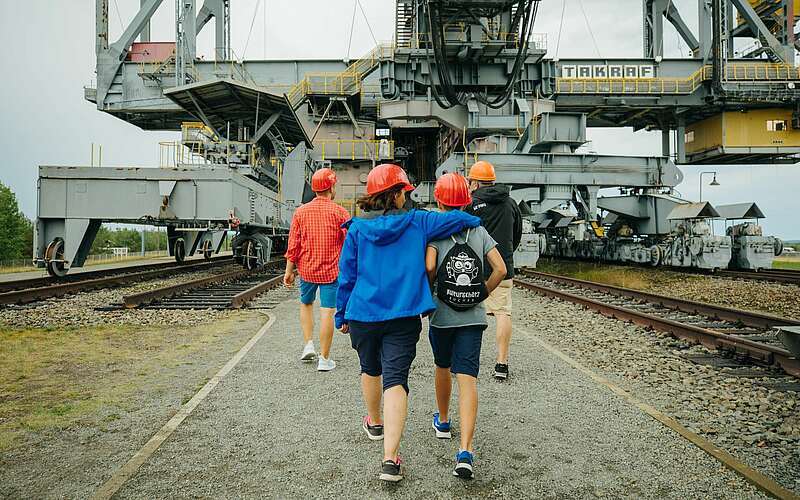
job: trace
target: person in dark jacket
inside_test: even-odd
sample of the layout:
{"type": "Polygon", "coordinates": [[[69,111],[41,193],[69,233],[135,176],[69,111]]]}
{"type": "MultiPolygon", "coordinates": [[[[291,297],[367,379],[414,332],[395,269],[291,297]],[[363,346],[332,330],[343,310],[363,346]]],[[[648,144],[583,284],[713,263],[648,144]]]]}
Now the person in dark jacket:
{"type": "Polygon", "coordinates": [[[344,333],[350,333],[352,347],[358,352],[361,369],[361,387],[367,411],[361,425],[370,440],[383,440],[383,457],[380,480],[396,482],[402,479],[398,454],[407,412],[409,370],[415,356],[422,325],[420,316],[434,311],[435,305],[431,295],[425,264],[426,247],[429,243],[480,225],[480,219],[458,211],[443,213],[404,209],[406,192],[413,189],[404,171],[398,165],[384,164],[374,168],[367,177],[367,195],[357,201],[363,213],[344,224],[348,231],[340,257],[335,324],[344,333]],[[383,417],[380,410],[381,396],[383,396],[383,417]]]}
{"type": "Polygon", "coordinates": [[[494,165],[485,161],[478,161],[470,169],[468,177],[472,194],[472,203],[463,210],[480,218],[483,226],[497,243],[497,248],[505,261],[507,272],[506,277],[484,303],[488,314],[494,316],[496,320],[497,357],[494,373],[495,378],[502,380],[508,378],[508,365],[509,347],[512,331],[511,313],[512,309],[511,293],[513,284],[514,270],[513,255],[521,240],[522,232],[522,214],[517,204],[510,196],[509,186],[495,184],[496,176],[494,165]]]}

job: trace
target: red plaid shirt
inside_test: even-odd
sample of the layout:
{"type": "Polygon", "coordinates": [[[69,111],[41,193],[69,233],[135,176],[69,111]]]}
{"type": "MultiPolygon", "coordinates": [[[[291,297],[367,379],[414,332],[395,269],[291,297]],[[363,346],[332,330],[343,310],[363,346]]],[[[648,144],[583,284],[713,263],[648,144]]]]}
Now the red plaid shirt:
{"type": "Polygon", "coordinates": [[[296,209],[291,225],[287,250],[285,257],[295,265],[301,278],[308,283],[326,284],[337,280],[339,271],[338,263],[346,232],[340,225],[350,219],[349,212],[326,197],[317,197],[296,209]]]}

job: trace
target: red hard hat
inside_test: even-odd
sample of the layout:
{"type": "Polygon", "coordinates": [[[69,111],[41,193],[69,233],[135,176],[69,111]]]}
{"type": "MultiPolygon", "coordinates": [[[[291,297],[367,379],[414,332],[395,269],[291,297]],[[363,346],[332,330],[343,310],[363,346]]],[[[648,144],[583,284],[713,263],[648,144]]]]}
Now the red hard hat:
{"type": "Polygon", "coordinates": [[[329,168],[323,168],[318,170],[313,174],[311,183],[312,185],[312,190],[317,193],[327,191],[336,184],[337,180],[335,172],[329,168]]]}
{"type": "Polygon", "coordinates": [[[448,173],[441,176],[436,183],[434,191],[434,198],[445,206],[454,207],[461,207],[467,205],[471,202],[471,197],[467,180],[462,175],[455,173],[448,173]]]}
{"type": "Polygon", "coordinates": [[[367,194],[371,196],[387,190],[398,185],[404,185],[404,191],[411,191],[415,189],[410,183],[405,171],[397,165],[391,164],[381,164],[372,169],[368,174],[367,183],[367,194]]]}

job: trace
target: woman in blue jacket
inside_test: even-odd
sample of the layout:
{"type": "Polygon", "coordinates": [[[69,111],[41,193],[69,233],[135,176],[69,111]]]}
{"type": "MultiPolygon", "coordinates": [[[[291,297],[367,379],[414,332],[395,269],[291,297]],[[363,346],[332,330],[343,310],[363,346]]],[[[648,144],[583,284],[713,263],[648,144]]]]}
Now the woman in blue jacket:
{"type": "Polygon", "coordinates": [[[403,209],[406,201],[405,193],[414,189],[403,170],[398,165],[384,164],[374,168],[368,175],[366,196],[357,201],[364,214],[345,223],[348,232],[340,258],[339,288],[337,297],[336,326],[344,333],[350,333],[352,347],[358,352],[361,368],[361,383],[367,414],[361,425],[370,440],[384,440],[384,453],[380,479],[395,482],[402,479],[398,451],[407,413],[408,377],[422,326],[420,316],[435,310],[425,268],[425,253],[428,242],[446,238],[467,228],[480,226],[480,219],[458,211],[442,213],[403,209]],[[380,406],[382,393],[384,398],[383,419],[380,406]]]}

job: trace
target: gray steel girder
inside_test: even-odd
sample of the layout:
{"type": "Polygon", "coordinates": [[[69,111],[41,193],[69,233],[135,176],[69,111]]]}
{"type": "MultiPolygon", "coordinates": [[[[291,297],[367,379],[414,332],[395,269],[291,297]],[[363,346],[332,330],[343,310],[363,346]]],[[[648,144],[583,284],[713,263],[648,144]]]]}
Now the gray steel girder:
{"type": "MultiPolygon", "coordinates": [[[[560,185],[614,187],[639,187],[676,186],[683,180],[683,174],[669,158],[657,157],[611,156],[583,154],[555,154],[549,153],[527,154],[501,153],[488,154],[480,153],[478,159],[488,161],[495,166],[498,182],[512,184],[516,187],[543,185],[560,185]]],[[[463,153],[454,153],[444,164],[437,169],[437,177],[447,172],[462,171],[465,163],[463,153]]],[[[470,161],[474,160],[474,153],[470,153],[470,161]]]]}

